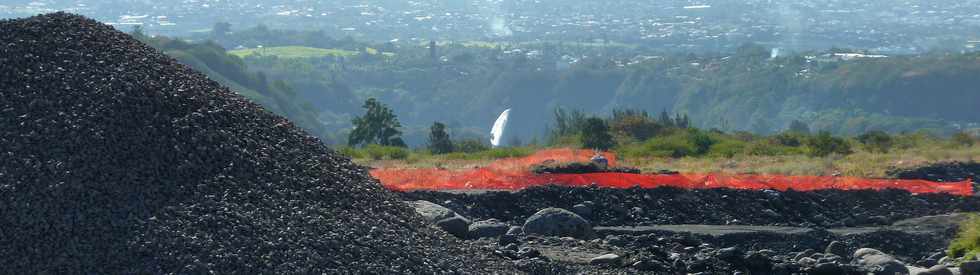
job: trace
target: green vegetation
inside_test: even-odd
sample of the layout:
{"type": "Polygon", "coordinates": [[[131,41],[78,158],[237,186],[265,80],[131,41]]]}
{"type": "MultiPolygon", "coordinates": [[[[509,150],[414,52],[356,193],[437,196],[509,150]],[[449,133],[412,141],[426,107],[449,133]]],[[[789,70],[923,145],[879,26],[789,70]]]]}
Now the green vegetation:
{"type": "MultiPolygon", "coordinates": [[[[372,97],[389,104],[401,120],[404,143],[414,146],[425,146],[432,121],[441,121],[456,138],[486,137],[488,121],[502,109],[512,108],[514,117],[509,132],[518,139],[581,145],[581,138],[559,133],[579,126],[573,117],[568,125],[553,125],[542,117],[549,117],[556,106],[583,114],[610,115],[616,107],[662,115],[606,122],[620,147],[643,141],[665,129],[693,127],[767,135],[790,131],[806,134],[827,131],[837,136],[852,137],[875,129],[890,134],[924,130],[946,137],[960,131],[977,132],[980,114],[972,103],[980,101],[980,94],[973,92],[980,82],[975,76],[980,72],[980,53],[931,54],[848,60],[835,59],[833,54],[849,50],[835,49],[800,53],[771,59],[767,48],[749,44],[733,52],[696,54],[663,52],[659,53],[644,48],[557,42],[511,43],[483,42],[439,42],[430,50],[428,44],[368,43],[348,38],[332,38],[319,31],[272,30],[262,26],[229,32],[226,24],[196,38],[215,42],[183,46],[169,42],[154,45],[275,112],[280,113],[330,143],[342,143],[353,127],[351,120],[365,100],[372,97]],[[230,56],[223,49],[246,47],[230,56]],[[623,127],[635,130],[631,134],[617,135],[623,127]],[[624,127],[613,122],[643,125],[647,127],[624,127]],[[280,88],[271,87],[281,79],[280,88]]],[[[759,155],[781,154],[784,148],[764,148],[764,142],[718,142],[732,153],[736,147],[750,148],[759,155]]],[[[853,144],[865,148],[880,148],[881,143],[853,144]]]]}
{"type": "Polygon", "coordinates": [[[612,137],[609,133],[609,128],[604,120],[593,117],[585,120],[583,127],[582,127],[580,136],[583,148],[589,148],[606,151],[615,145],[612,137]]]}
{"type": "Polygon", "coordinates": [[[348,146],[365,146],[371,144],[377,144],[383,146],[407,147],[401,138],[400,123],[390,108],[373,98],[370,98],[362,105],[366,112],[363,116],[353,117],[352,122],[354,128],[349,135],[348,146]]]}
{"type": "Polygon", "coordinates": [[[948,256],[955,258],[963,257],[965,256],[970,259],[980,256],[980,215],[973,214],[967,221],[960,225],[960,230],[956,238],[952,241],[948,250],[948,256]]]}
{"type": "Polygon", "coordinates": [[[244,49],[228,51],[228,54],[236,56],[240,58],[244,58],[255,55],[260,56],[275,56],[281,58],[319,58],[331,56],[336,57],[349,57],[358,54],[358,52],[338,49],[327,49],[298,46],[282,46],[280,47],[268,47],[244,49]]]}
{"type": "Polygon", "coordinates": [[[429,150],[434,154],[444,154],[449,153],[454,151],[454,146],[451,140],[449,135],[445,132],[445,125],[439,122],[435,122],[430,129],[430,132],[428,146],[429,150]]]}

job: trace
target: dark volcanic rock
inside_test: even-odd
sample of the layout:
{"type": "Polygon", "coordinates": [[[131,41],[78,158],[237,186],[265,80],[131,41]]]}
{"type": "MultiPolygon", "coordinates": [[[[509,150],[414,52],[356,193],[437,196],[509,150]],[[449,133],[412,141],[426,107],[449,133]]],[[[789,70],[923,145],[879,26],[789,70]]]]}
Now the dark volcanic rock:
{"type": "Polygon", "coordinates": [[[285,119],[267,111],[123,33],[95,21],[63,13],[0,22],[0,214],[0,265],[7,274],[79,273],[83,274],[314,273],[432,274],[450,272],[491,273],[495,262],[425,223],[419,215],[347,159],[336,154],[285,119]]]}
{"type": "Polygon", "coordinates": [[[590,238],[593,234],[590,223],[576,214],[567,210],[558,208],[547,208],[539,211],[527,219],[523,227],[524,234],[535,234],[545,236],[572,237],[582,239],[590,238]]]}
{"type": "Polygon", "coordinates": [[[428,221],[433,223],[440,220],[452,217],[456,215],[456,213],[449,209],[437,204],[428,201],[420,200],[421,201],[408,202],[408,204],[414,208],[416,212],[420,214],[424,218],[428,221]]]}
{"type": "Polygon", "coordinates": [[[458,238],[466,238],[469,232],[470,220],[456,214],[455,216],[443,219],[436,222],[435,225],[444,230],[448,233],[457,237],[458,238]]]}
{"type": "Polygon", "coordinates": [[[641,172],[639,169],[630,167],[610,167],[604,166],[591,162],[573,162],[571,163],[563,163],[544,165],[536,165],[531,168],[531,172],[539,174],[551,173],[564,174],[575,174],[598,173],[610,172],[613,173],[627,173],[638,174],[641,172]]]}
{"type": "Polygon", "coordinates": [[[952,182],[972,179],[976,182],[980,181],[977,177],[980,173],[980,163],[972,162],[944,162],[921,167],[909,169],[894,170],[888,171],[888,174],[896,178],[903,179],[920,179],[934,181],[952,182]]]}
{"type": "Polygon", "coordinates": [[[484,221],[478,221],[473,223],[469,225],[467,237],[470,238],[475,239],[491,237],[496,237],[504,235],[509,229],[509,225],[495,220],[486,220],[484,221]]]}
{"type": "Polygon", "coordinates": [[[689,190],[665,187],[650,189],[631,188],[625,189],[582,187],[541,186],[515,192],[493,191],[481,193],[453,193],[429,191],[416,191],[401,194],[406,200],[453,201],[455,205],[446,205],[460,214],[476,219],[488,219],[493,218],[510,223],[519,223],[540,209],[554,207],[569,209],[585,201],[595,202],[590,220],[594,225],[602,226],[676,224],[719,224],[812,226],[831,227],[879,225],[902,219],[956,212],[971,212],[980,211],[980,198],[940,194],[914,194],[901,190],[857,190],[853,191],[825,190],[810,192],[789,191],[785,192],[723,189],[689,190]],[[772,211],[759,211],[765,208],[772,211]]]}

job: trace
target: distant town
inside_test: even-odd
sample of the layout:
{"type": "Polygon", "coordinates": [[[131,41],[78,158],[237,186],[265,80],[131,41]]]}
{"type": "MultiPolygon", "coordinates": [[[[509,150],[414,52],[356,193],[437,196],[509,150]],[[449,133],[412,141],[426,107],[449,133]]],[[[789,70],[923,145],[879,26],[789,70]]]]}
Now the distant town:
{"type": "Polygon", "coordinates": [[[322,30],[327,35],[379,42],[419,44],[430,40],[511,42],[552,41],[638,46],[671,51],[731,51],[740,44],[751,42],[792,50],[826,49],[831,47],[860,49],[871,53],[890,54],[920,53],[934,50],[973,51],[980,42],[980,0],[950,1],[910,0],[906,1],[780,0],[714,1],[670,0],[665,1],[575,0],[482,0],[456,1],[434,0],[391,1],[375,0],[291,1],[263,1],[253,0],[231,1],[204,0],[167,1],[104,0],[46,0],[42,1],[17,1],[0,5],[0,18],[20,17],[61,10],[83,14],[128,30],[139,24],[147,33],[180,36],[209,31],[216,22],[226,22],[238,29],[253,27],[260,24],[273,28],[289,28],[293,26],[322,30]]]}

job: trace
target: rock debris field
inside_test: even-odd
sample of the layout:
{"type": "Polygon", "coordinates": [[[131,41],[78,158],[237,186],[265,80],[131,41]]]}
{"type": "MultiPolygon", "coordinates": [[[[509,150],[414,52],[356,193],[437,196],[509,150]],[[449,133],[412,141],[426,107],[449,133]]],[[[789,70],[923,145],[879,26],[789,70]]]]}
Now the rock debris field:
{"type": "MultiPolygon", "coordinates": [[[[384,189],[365,169],[338,155],[296,126],[159,52],[99,22],[65,12],[0,22],[0,270],[15,274],[521,274],[980,274],[977,259],[945,257],[944,249],[967,212],[980,211],[980,198],[937,194],[919,195],[901,191],[817,191],[638,189],[543,186],[515,192],[392,192],[384,189]]],[[[976,175],[976,166],[955,165],[894,172],[904,178],[951,179],[976,175]]]]}
{"type": "Polygon", "coordinates": [[[108,26],[80,16],[58,13],[0,22],[0,248],[0,265],[6,274],[63,273],[102,274],[209,273],[370,273],[374,274],[513,273],[490,253],[483,253],[437,229],[427,226],[420,216],[347,159],[339,156],[285,119],[271,113],[157,51],[108,26]]]}

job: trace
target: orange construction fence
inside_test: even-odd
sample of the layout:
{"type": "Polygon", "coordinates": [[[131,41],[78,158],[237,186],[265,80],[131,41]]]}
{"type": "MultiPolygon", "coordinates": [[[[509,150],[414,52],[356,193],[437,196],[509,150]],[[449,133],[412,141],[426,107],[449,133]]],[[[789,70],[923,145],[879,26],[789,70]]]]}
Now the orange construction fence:
{"type": "MultiPolygon", "coordinates": [[[[693,189],[724,188],[761,190],[765,189],[809,191],[827,189],[851,190],[870,189],[876,190],[891,189],[902,189],[914,193],[946,193],[967,196],[974,194],[971,181],[944,183],[920,180],[872,179],[849,177],[760,175],[690,174],[640,174],[618,173],[562,174],[535,174],[528,171],[532,165],[549,162],[576,162],[589,161],[593,153],[587,150],[559,149],[542,150],[528,157],[503,159],[494,162],[486,167],[467,170],[419,169],[376,169],[371,171],[371,175],[380,180],[385,187],[398,191],[428,190],[488,189],[499,190],[520,190],[528,187],[552,184],[566,186],[588,186],[594,184],[601,187],[620,188],[629,188],[633,187],[650,188],[665,186],[693,189]]],[[[604,153],[611,166],[616,165],[615,154],[604,153]]]]}

